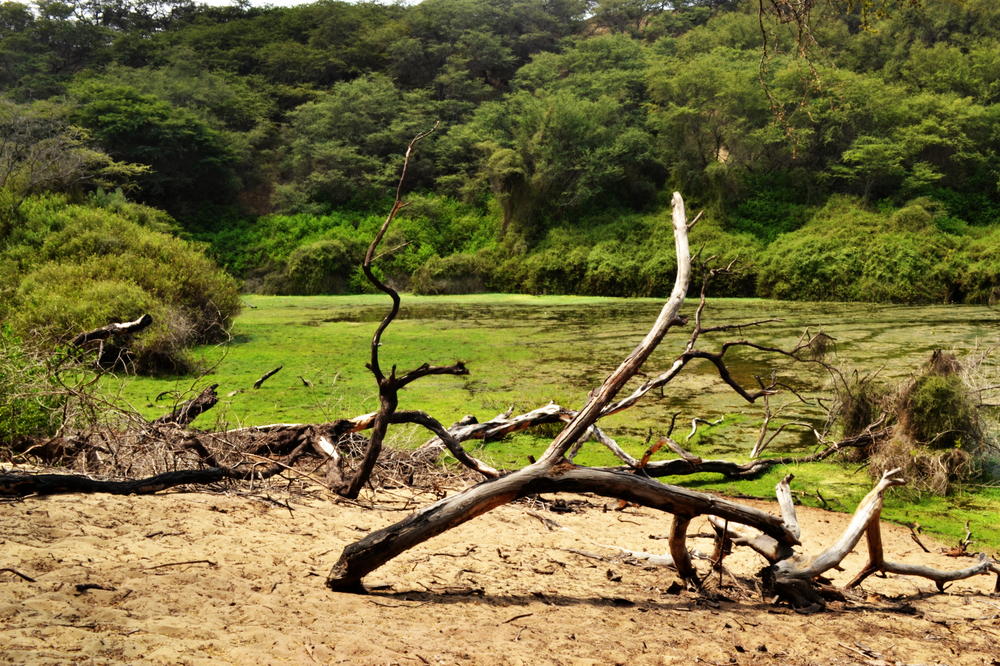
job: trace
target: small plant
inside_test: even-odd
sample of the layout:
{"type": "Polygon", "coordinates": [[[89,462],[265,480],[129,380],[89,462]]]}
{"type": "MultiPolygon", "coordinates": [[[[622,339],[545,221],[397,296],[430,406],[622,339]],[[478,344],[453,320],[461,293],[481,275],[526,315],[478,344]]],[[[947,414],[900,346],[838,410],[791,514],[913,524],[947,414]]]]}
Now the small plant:
{"type": "Polygon", "coordinates": [[[990,453],[989,437],[978,410],[977,392],[964,379],[961,364],[953,355],[936,350],[922,373],[898,390],[893,410],[895,423],[892,436],[874,446],[869,459],[871,475],[878,476],[888,469],[900,468],[915,490],[945,495],[951,492],[954,483],[968,481],[981,475],[983,461],[990,453]]]}
{"type": "Polygon", "coordinates": [[[913,440],[935,450],[967,447],[975,443],[980,437],[979,418],[968,389],[959,376],[953,374],[945,375],[928,374],[917,378],[901,395],[898,410],[902,431],[913,440]]]}

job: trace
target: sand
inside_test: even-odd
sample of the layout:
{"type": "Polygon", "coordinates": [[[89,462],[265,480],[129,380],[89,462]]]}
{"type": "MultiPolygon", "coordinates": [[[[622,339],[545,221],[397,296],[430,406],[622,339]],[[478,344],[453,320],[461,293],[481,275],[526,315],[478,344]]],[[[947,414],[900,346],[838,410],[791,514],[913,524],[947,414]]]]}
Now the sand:
{"type": "MultiPolygon", "coordinates": [[[[955,584],[939,595],[930,581],[905,577],[869,578],[858,601],[832,604],[828,612],[806,615],[753,598],[712,601],[674,587],[672,571],[618,561],[616,548],[664,553],[669,517],[640,507],[614,511],[615,502],[594,497],[576,497],[570,513],[555,513],[536,503],[504,506],[405,553],[365,579],[376,592],[366,596],[332,593],[323,586],[325,575],[346,544],[405,515],[402,505],[409,491],[397,490],[378,496],[383,508],[370,509],[320,498],[178,492],[146,497],[56,496],[0,504],[0,570],[0,588],[0,662],[40,664],[90,663],[235,664],[481,664],[846,664],[1000,664],[1000,599],[991,597],[994,578],[981,576],[955,584]],[[606,556],[610,562],[585,556],[573,550],[606,556]]],[[[941,555],[942,544],[924,541],[933,552],[925,555],[902,526],[885,525],[885,546],[889,558],[958,569],[972,562],[941,555]]],[[[800,507],[806,552],[815,552],[845,528],[849,516],[800,507]]],[[[736,574],[750,577],[763,564],[758,555],[741,550],[726,561],[736,574]]],[[[863,545],[832,578],[844,584],[864,563],[863,545]]],[[[707,522],[698,518],[691,532],[708,532],[707,522]]],[[[694,539],[693,546],[710,552],[710,541],[694,539]]],[[[750,502],[773,512],[774,504],[750,502]]]]}

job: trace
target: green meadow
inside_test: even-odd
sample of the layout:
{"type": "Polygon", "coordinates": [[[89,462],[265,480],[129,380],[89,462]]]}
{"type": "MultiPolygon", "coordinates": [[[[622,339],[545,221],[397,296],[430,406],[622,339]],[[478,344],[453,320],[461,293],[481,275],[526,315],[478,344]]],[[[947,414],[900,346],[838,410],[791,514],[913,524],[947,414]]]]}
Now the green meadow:
{"type": "MultiPolygon", "coordinates": [[[[380,352],[382,365],[406,371],[422,363],[445,364],[464,360],[471,373],[463,377],[429,377],[410,385],[401,395],[401,408],[423,409],[447,424],[471,413],[482,421],[508,409],[523,412],[552,401],[575,409],[642,337],[662,304],[657,299],[619,299],[567,296],[483,295],[431,297],[406,295],[400,316],[386,332],[380,352]]],[[[195,353],[207,371],[197,378],[134,378],[106,382],[105,390],[148,417],[159,416],[208,384],[219,384],[220,404],[193,424],[204,429],[283,422],[315,422],[353,416],[376,409],[375,383],[366,368],[372,331],[388,309],[387,299],[379,295],[291,297],[249,295],[226,344],[198,348],[195,353]],[[255,391],[251,386],[262,374],[279,366],[283,368],[255,391]]],[[[806,329],[831,335],[836,343],[827,358],[849,375],[878,373],[879,381],[898,382],[915,373],[935,349],[949,350],[962,357],[1000,341],[1000,312],[987,306],[912,306],[710,299],[705,316],[707,326],[774,318],[778,321],[702,338],[699,347],[714,351],[723,340],[746,338],[766,345],[790,347],[806,329]]],[[[664,433],[674,413],[678,415],[674,437],[699,456],[746,460],[762,421],[761,407],[745,403],[718,379],[711,364],[695,361],[661,393],[650,394],[638,406],[602,421],[605,431],[637,457],[648,436],[664,433]],[[692,418],[722,421],[687,438],[692,418]]],[[[1000,487],[986,483],[962,488],[947,499],[894,490],[887,501],[884,517],[901,522],[914,522],[952,542],[961,537],[968,519],[979,549],[1000,550],[1000,487]]],[[[709,473],[671,480],[682,485],[736,495],[773,498],[773,486],[790,471],[801,503],[850,511],[872,485],[866,469],[856,464],[826,462],[775,469],[756,481],[727,482],[709,473]]],[[[736,349],[727,359],[738,381],[750,387],[773,374],[804,396],[830,395],[830,378],[822,368],[771,354],[736,349]]],[[[545,448],[551,432],[538,432],[487,444],[472,442],[477,455],[505,467],[518,467],[545,448]]],[[[673,329],[644,370],[651,376],[666,368],[686,342],[689,328],[673,329]]],[[[822,422],[823,412],[787,394],[771,399],[782,419],[822,422]]],[[[794,430],[779,437],[764,455],[813,451],[814,438],[794,430]]],[[[409,426],[392,430],[389,444],[399,447],[418,446],[427,434],[409,426]]],[[[576,460],[585,464],[617,464],[607,451],[591,442],[576,460]]],[[[982,370],[997,377],[995,364],[982,370]]]]}

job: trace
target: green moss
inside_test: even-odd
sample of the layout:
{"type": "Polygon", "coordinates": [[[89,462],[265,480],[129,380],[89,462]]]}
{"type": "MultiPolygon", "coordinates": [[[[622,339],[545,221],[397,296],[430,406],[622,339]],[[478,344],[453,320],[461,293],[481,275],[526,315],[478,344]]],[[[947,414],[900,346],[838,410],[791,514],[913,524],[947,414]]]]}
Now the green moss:
{"type": "MultiPolygon", "coordinates": [[[[659,300],[481,294],[438,297],[404,295],[401,316],[387,331],[381,351],[384,365],[396,364],[403,371],[424,363],[467,362],[469,377],[430,377],[410,385],[401,394],[400,408],[423,409],[447,424],[471,413],[482,421],[510,408],[519,413],[553,401],[570,408],[581,406],[587,395],[636,344],[663,304],[659,300]]],[[[225,347],[203,346],[196,353],[214,372],[198,380],[137,378],[126,384],[105,377],[104,388],[151,418],[167,412],[172,402],[190,396],[205,384],[220,383],[220,404],[194,423],[202,428],[282,422],[313,422],[358,415],[376,408],[374,380],[365,368],[372,331],[388,308],[384,295],[356,295],[332,297],[246,296],[249,307],[236,319],[232,342],[225,347]],[[285,368],[256,391],[249,388],[258,377],[281,364],[285,368]]],[[[755,338],[778,346],[794,345],[804,326],[818,323],[836,340],[839,362],[882,368],[879,377],[888,383],[901,382],[937,348],[968,348],[995,330],[995,313],[986,307],[918,307],[793,303],[753,300],[709,300],[706,325],[757,319],[766,314],[784,320],[758,329],[755,338]]],[[[654,393],[629,410],[604,419],[603,429],[636,458],[642,455],[648,433],[663,434],[674,412],[679,414],[673,437],[698,456],[745,461],[760,426],[760,413],[720,383],[712,365],[693,361],[662,395],[654,393]],[[722,422],[687,437],[694,416],[722,422]]],[[[771,499],[774,485],[789,471],[797,474],[793,486],[803,504],[850,512],[872,486],[867,473],[855,465],[828,462],[773,469],[760,479],[734,482],[711,473],[663,480],[709,491],[771,499]]],[[[749,387],[773,368],[781,379],[821,392],[828,377],[820,370],[745,349],[729,358],[735,376],[749,387]]],[[[935,514],[951,500],[936,500],[892,490],[885,514],[896,520],[915,520],[950,539],[973,512],[957,507],[953,525],[935,514]],[[910,498],[919,503],[908,510],[910,498]]],[[[469,442],[475,455],[501,467],[521,467],[544,450],[551,438],[529,433],[486,444],[469,442]]],[[[652,374],[668,367],[684,344],[685,331],[679,329],[667,337],[644,369],[652,374]]],[[[813,452],[815,442],[790,434],[774,442],[767,455],[813,452]]],[[[417,428],[391,428],[389,445],[414,448],[427,440],[427,433],[417,428]]],[[[583,465],[618,465],[618,461],[600,445],[588,442],[576,460],[583,465]]],[[[959,488],[957,497],[971,497],[994,515],[1000,513],[1000,494],[959,488]]],[[[1000,548],[1000,537],[987,524],[975,534],[987,545],[1000,548]]],[[[802,404],[793,415],[818,420],[824,415],[802,404]]],[[[701,342],[709,349],[720,336],[706,336],[701,342]]],[[[670,458],[670,451],[660,451],[655,459],[670,458]]]]}

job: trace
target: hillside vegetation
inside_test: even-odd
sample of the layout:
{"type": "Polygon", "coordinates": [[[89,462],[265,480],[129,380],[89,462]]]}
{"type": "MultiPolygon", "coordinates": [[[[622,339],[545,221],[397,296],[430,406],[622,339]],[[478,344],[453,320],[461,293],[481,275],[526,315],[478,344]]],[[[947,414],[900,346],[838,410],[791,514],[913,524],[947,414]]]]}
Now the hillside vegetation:
{"type": "Polygon", "coordinates": [[[164,311],[161,321],[183,324],[183,345],[225,325],[238,306],[235,284],[197,255],[206,252],[250,291],[281,294],[351,293],[366,289],[355,266],[392,196],[408,138],[440,121],[440,129],[421,145],[406,184],[410,206],[384,247],[398,247],[379,267],[394,285],[422,293],[508,292],[659,296],[669,289],[674,262],[664,216],[667,193],[676,189],[705,214],[692,239],[715,264],[737,260],[738,271],[715,283],[715,295],[921,303],[992,303],[1000,297],[1000,6],[992,0],[824,1],[793,21],[783,0],[762,5],[748,0],[428,0],[411,6],[323,1],[291,8],[209,7],[186,0],[44,0],[0,3],[0,272],[6,284],[0,314],[22,336],[39,332],[49,341],[143,308],[164,311]],[[68,293],[84,304],[66,306],[68,293]]]}

